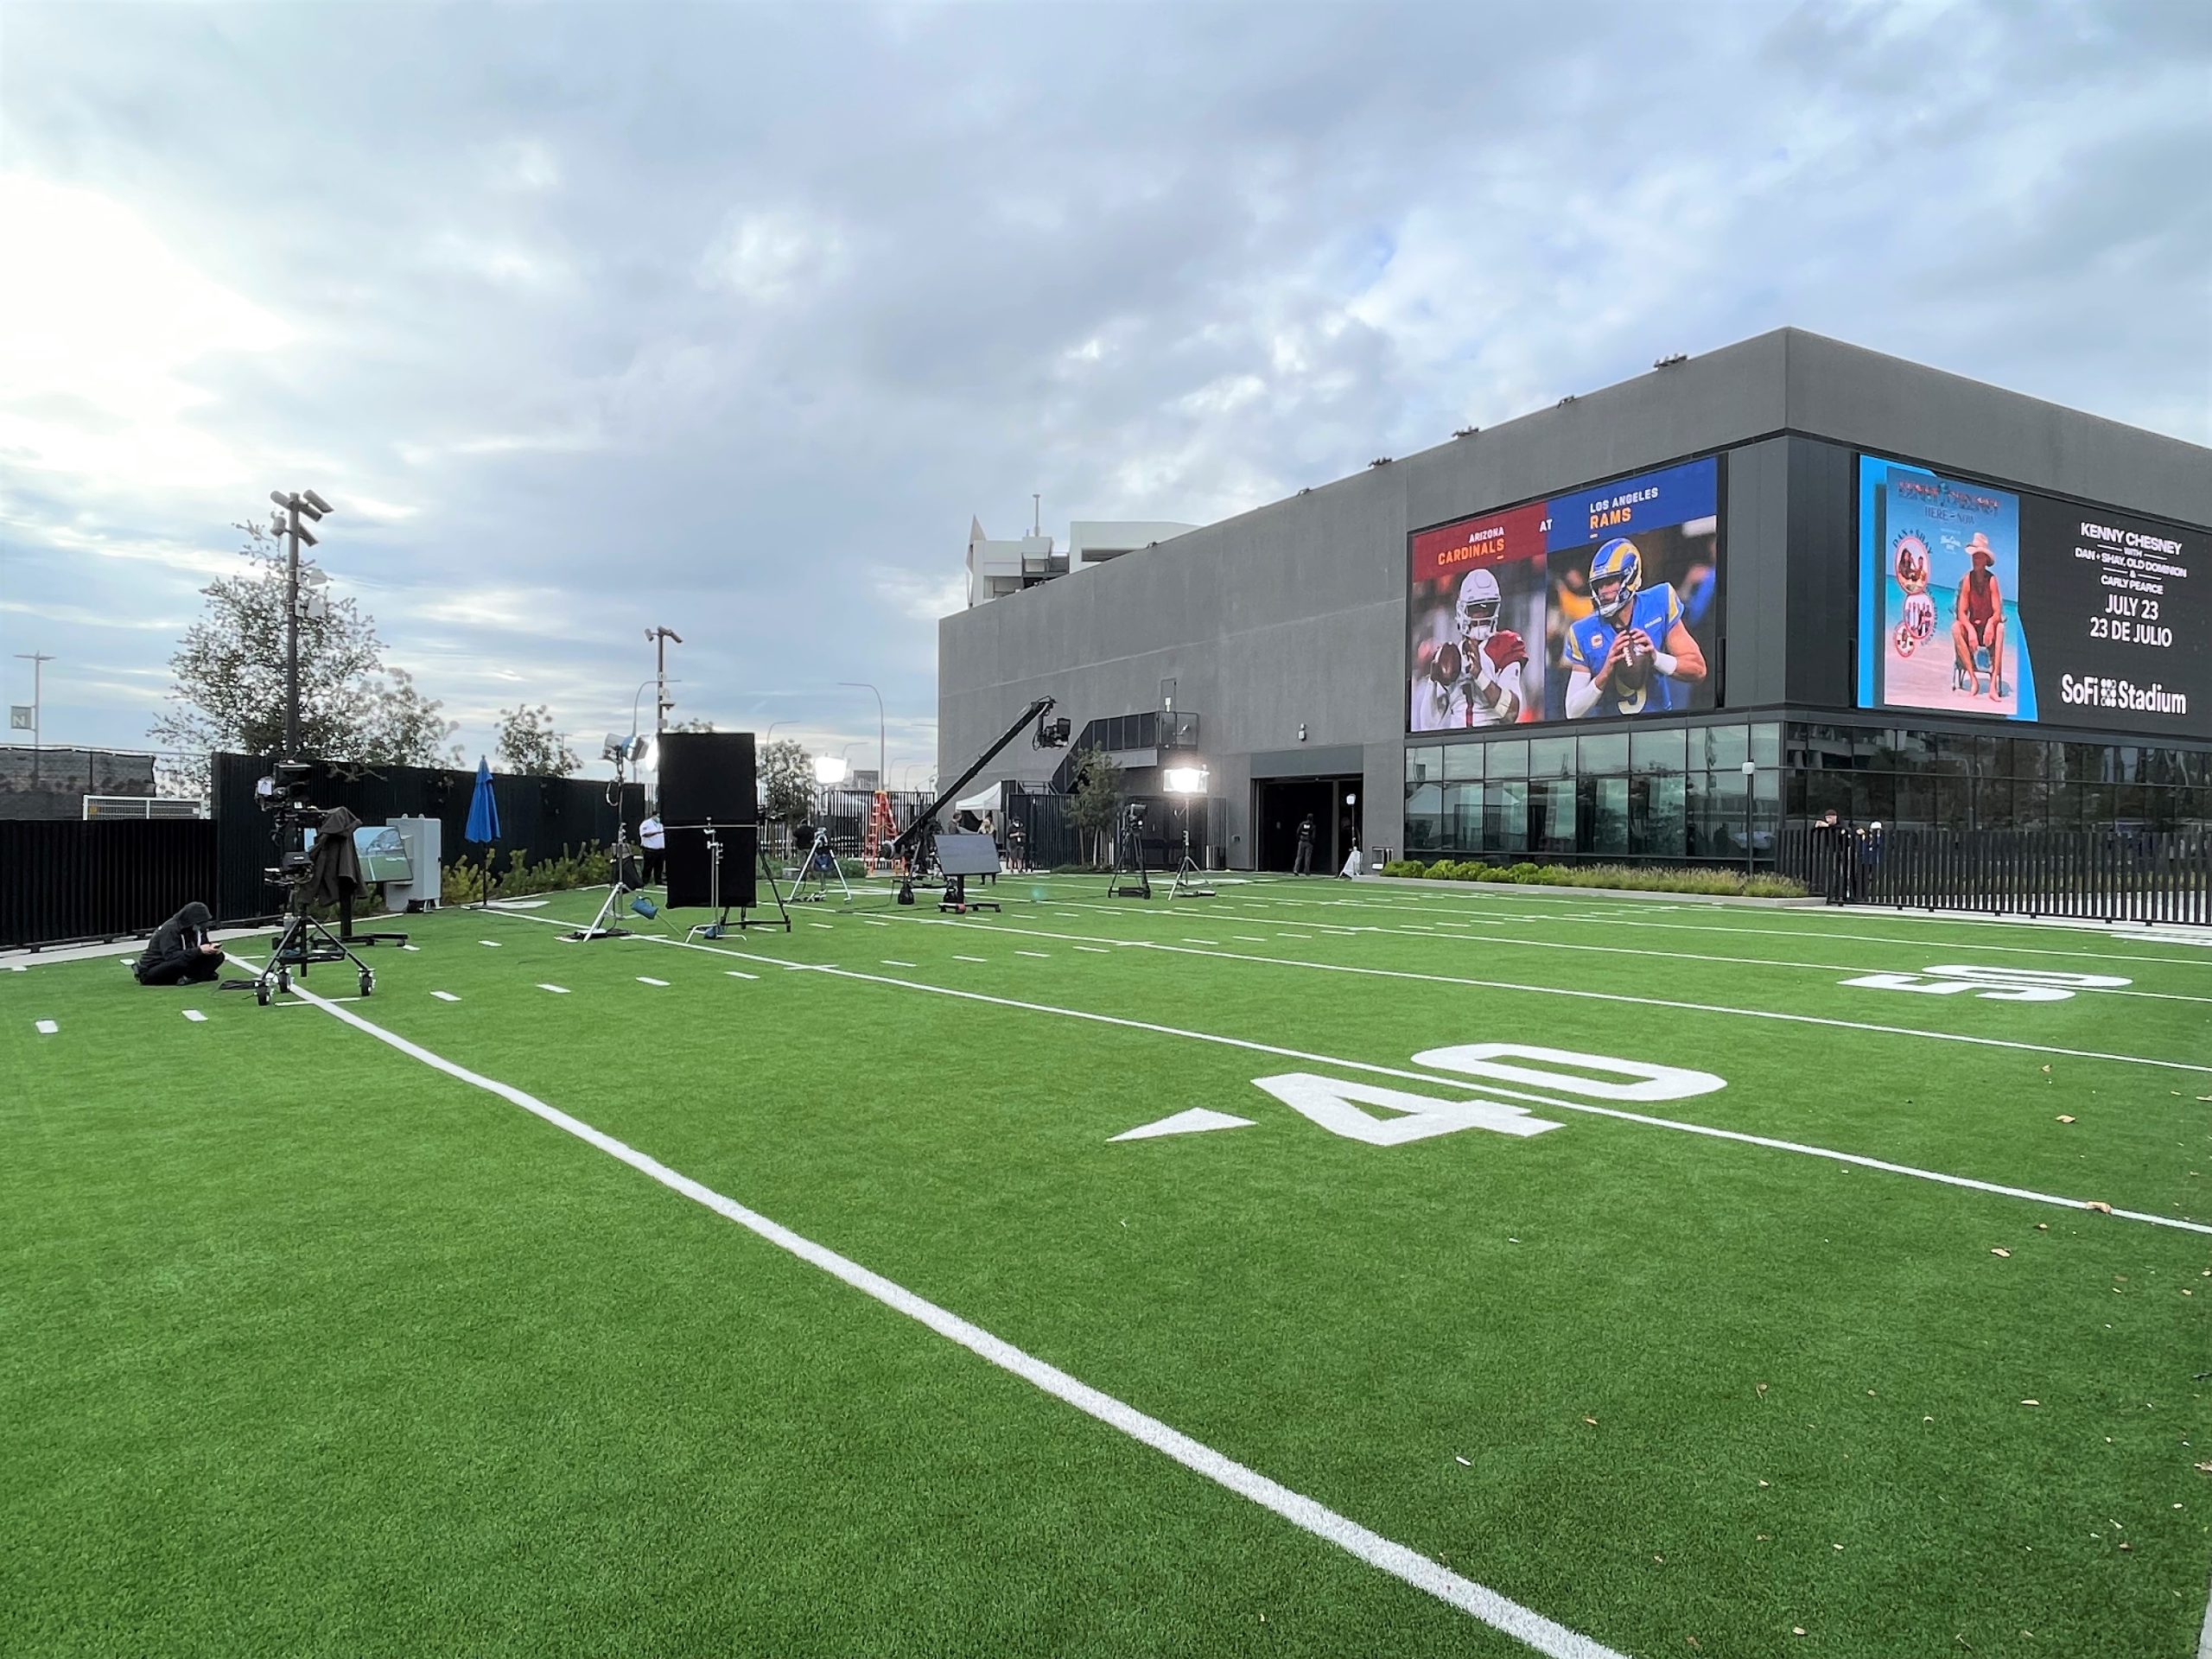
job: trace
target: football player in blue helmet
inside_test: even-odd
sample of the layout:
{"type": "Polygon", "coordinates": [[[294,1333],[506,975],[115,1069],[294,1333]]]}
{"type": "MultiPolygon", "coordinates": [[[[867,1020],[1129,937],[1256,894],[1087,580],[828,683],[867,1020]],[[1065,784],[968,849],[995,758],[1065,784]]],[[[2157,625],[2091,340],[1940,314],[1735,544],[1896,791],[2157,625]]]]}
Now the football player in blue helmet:
{"type": "Polygon", "coordinates": [[[1644,588],[1642,555],[1631,540],[1618,537],[1601,545],[1588,568],[1593,612],[1572,624],[1563,646],[1563,661],[1569,672],[1564,707],[1569,718],[1685,709],[1689,705],[1689,687],[1705,679],[1708,671],[1700,649],[1690,632],[1681,599],[1669,583],[1644,588]]]}

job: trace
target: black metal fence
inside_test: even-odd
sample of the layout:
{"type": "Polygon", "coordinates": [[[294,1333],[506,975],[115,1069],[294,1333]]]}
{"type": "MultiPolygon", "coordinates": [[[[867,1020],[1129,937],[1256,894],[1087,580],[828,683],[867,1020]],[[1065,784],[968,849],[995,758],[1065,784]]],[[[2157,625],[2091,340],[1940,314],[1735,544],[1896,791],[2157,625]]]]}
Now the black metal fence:
{"type": "MultiPolygon", "coordinates": [[[[317,763],[308,798],[321,808],[347,807],[365,823],[378,824],[395,816],[429,817],[441,820],[443,861],[450,867],[464,855],[480,859],[484,849],[462,840],[474,789],[474,772],[453,769],[317,763]]],[[[605,780],[495,775],[493,781],[502,833],[498,844],[503,861],[518,852],[534,861],[613,841],[618,816],[605,780]]],[[[265,758],[220,753],[213,758],[212,799],[220,866],[210,905],[220,919],[267,916],[277,907],[263,873],[276,859],[270,817],[257,807],[254,784],[270,770],[265,758]]],[[[645,810],[643,789],[632,785],[626,789],[620,819],[633,830],[645,810]]]]}
{"type": "Polygon", "coordinates": [[[0,947],[126,936],[152,930],[192,899],[204,900],[213,887],[217,863],[217,826],[208,820],[0,820],[0,947]]]}
{"type": "Polygon", "coordinates": [[[1846,826],[1831,831],[1816,827],[1786,830],[1779,848],[1781,873],[1802,881],[1811,893],[1840,902],[2122,922],[2212,925],[2212,834],[2196,830],[2158,833],[2122,831],[1892,830],[1875,836],[1846,826]]]}

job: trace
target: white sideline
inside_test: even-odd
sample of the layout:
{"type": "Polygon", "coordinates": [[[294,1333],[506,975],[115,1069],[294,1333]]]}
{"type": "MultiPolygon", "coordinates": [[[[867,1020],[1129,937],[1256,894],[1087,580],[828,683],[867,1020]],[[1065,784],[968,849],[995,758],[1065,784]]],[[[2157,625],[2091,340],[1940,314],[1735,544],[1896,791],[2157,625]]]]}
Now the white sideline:
{"type": "MultiPolygon", "coordinates": [[[[819,964],[786,963],[779,958],[696,941],[637,935],[643,943],[706,951],[797,971],[810,972],[1173,1037],[1464,1090],[1471,1086],[1466,1079],[1375,1064],[1083,1009],[1075,1009],[819,964]]],[[[1561,1109],[1790,1153],[2069,1210],[2088,1210],[2090,1201],[1897,1163],[1867,1155],[1484,1084],[1485,1089],[1561,1109]]],[[[2209,1067],[1897,1027],[1863,1025],[1805,1015],[1771,1014],[1761,1016],[1884,1033],[2208,1072],[2209,1067]]],[[[1137,947],[1287,966],[1484,986],[1490,982],[1232,953],[1141,943],[1137,947]]],[[[2109,1212],[2115,1217],[2212,1236],[2212,1224],[2113,1207],[2109,1212]]],[[[1592,992],[1562,991],[1556,993],[1720,1013],[1757,1014],[1758,1011],[1722,1008],[1592,992]]],[[[1002,925],[928,918],[929,925],[991,927],[1002,925]]],[[[1500,985],[1495,988],[1544,988],[1500,985]]]]}
{"type": "MultiPolygon", "coordinates": [[[[1824,926],[1786,927],[1765,925],[1651,920],[1647,918],[1664,906],[1637,905],[1641,915],[1603,918],[1607,925],[1732,935],[1752,934],[1821,941],[1836,939],[1911,945],[1965,945],[1975,950],[2102,961],[2126,961],[2161,965],[2212,966],[2212,959],[2199,956],[2150,956],[2090,949],[2063,949],[1975,940],[1925,939],[1847,932],[1824,926]]],[[[1303,906],[1347,906],[1427,915],[1436,914],[1437,906],[1359,899],[1281,898],[1249,901],[1303,906]]],[[[2018,918],[2009,921],[1942,912],[1915,914],[1910,918],[1942,925],[1955,923],[1984,928],[2052,925],[2018,918]]],[[[1506,891],[1493,893],[1486,889],[1467,898],[1538,904],[1541,899],[1506,891]]],[[[1129,914],[1141,913],[1130,906],[1107,905],[1096,900],[1070,899],[1056,901],[1129,914]]],[[[1893,912],[1846,909],[1833,913],[1861,920],[1879,920],[1893,912]]],[[[1574,918],[1540,912],[1522,912],[1529,920],[1570,921],[1574,918]]],[[[1455,919],[1487,926],[1503,925],[1493,919],[1471,915],[1455,919]]],[[[1438,894],[1439,906],[1450,906],[1459,894],[1438,894]]],[[[1789,912],[1810,916],[1831,913],[1824,910],[1789,912]]],[[[1629,899],[1619,901],[1624,912],[1632,906],[1629,899]]],[[[2160,942],[2147,934],[2142,943],[2160,942]]]]}
{"type": "MultiPolygon", "coordinates": [[[[1726,965],[1763,966],[1860,976],[1899,971],[1895,968],[1645,949],[1642,947],[1542,939],[1498,934],[1482,936],[1478,942],[1486,948],[1523,949],[1618,955],[1726,965]]],[[[1318,923],[1334,937],[1382,935],[1435,940],[1440,936],[1414,925],[1364,923],[1340,927],[1318,923]]],[[[2212,1004],[2212,996],[2123,987],[2082,986],[2068,988],[2084,994],[2212,1004]]],[[[1171,918],[1095,902],[1090,908],[1104,913],[1173,925],[1171,918]]],[[[2070,958],[2108,962],[2117,958],[2095,953],[2043,952],[2070,958]]],[[[1259,922],[1268,918],[1219,909],[1211,913],[1230,918],[1259,922]]],[[[1923,947],[1923,957],[1950,948],[1948,942],[1934,941],[1923,947]]],[[[1713,928],[1702,930],[1719,932],[1779,931],[1776,930],[1713,928]]],[[[1019,931],[1016,923],[983,925],[1019,931]]],[[[1216,944],[1185,937],[1183,944],[1216,944]]],[[[1246,936],[1230,936],[1249,942],[1266,942],[1246,936]]],[[[932,924],[950,918],[915,918],[932,924]]],[[[1660,926],[1664,924],[1630,923],[1625,925],[1660,926]]],[[[2165,963],[2164,958],[2126,959],[2165,963]]],[[[1578,920],[1573,918],[1545,918],[1548,920],[1578,920]]],[[[1143,940],[1147,946],[1165,942],[1143,940]]]]}
{"type": "MultiPolygon", "coordinates": [[[[1297,969],[1629,1004],[1815,1026],[2075,1058],[2088,1058],[2212,1076],[2212,1065],[1961,1033],[1859,1021],[1790,1012],[1707,1004],[1584,988],[1484,980],[1406,969],[1392,969],[1192,947],[1149,939],[1115,940],[1121,947],[1297,969]]],[[[914,925],[969,927],[1066,942],[1100,936],[1077,936],[1005,922],[976,923],[949,918],[916,918],[914,925]]]]}
{"type": "Polygon", "coordinates": [[[1050,1364],[858,1263],[695,1181],[613,1137],[517,1089],[474,1072],[296,985],[291,994],[425,1065],[521,1108],[1023,1380],[1368,1564],[1555,1659],[1625,1659],[1623,1656],[1347,1518],[1050,1364]]]}

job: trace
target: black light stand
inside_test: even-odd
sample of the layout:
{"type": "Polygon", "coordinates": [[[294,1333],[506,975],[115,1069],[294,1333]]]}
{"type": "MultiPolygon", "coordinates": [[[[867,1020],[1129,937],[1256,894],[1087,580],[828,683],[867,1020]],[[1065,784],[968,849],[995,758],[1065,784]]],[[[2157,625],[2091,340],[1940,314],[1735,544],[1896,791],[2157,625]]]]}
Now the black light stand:
{"type": "Polygon", "coordinates": [[[1204,875],[1192,857],[1190,850],[1190,833],[1186,823],[1182,831],[1182,851],[1179,867],[1167,896],[1172,899],[1180,897],[1198,898],[1217,896],[1214,889],[1204,884],[1204,875]]]}
{"type": "MultiPolygon", "coordinates": [[[[617,832],[611,849],[613,865],[608,894],[591,924],[564,937],[575,942],[628,936],[628,930],[609,924],[609,918],[624,899],[636,892],[626,881],[631,851],[622,816],[626,784],[624,769],[638,741],[633,735],[627,744],[610,735],[603,756],[613,760],[615,778],[607,797],[616,810],[617,832]]],[[[486,869],[488,874],[489,851],[487,848],[486,869]]]]}

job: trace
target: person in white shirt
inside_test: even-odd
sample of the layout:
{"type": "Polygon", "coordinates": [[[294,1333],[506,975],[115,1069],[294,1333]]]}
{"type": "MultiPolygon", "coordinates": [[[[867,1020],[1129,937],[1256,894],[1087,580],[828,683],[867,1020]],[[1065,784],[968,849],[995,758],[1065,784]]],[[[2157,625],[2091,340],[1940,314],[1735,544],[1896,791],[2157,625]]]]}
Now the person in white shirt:
{"type": "Polygon", "coordinates": [[[649,887],[663,883],[666,832],[655,810],[647,814],[639,825],[639,837],[643,856],[642,884],[649,887]]]}

